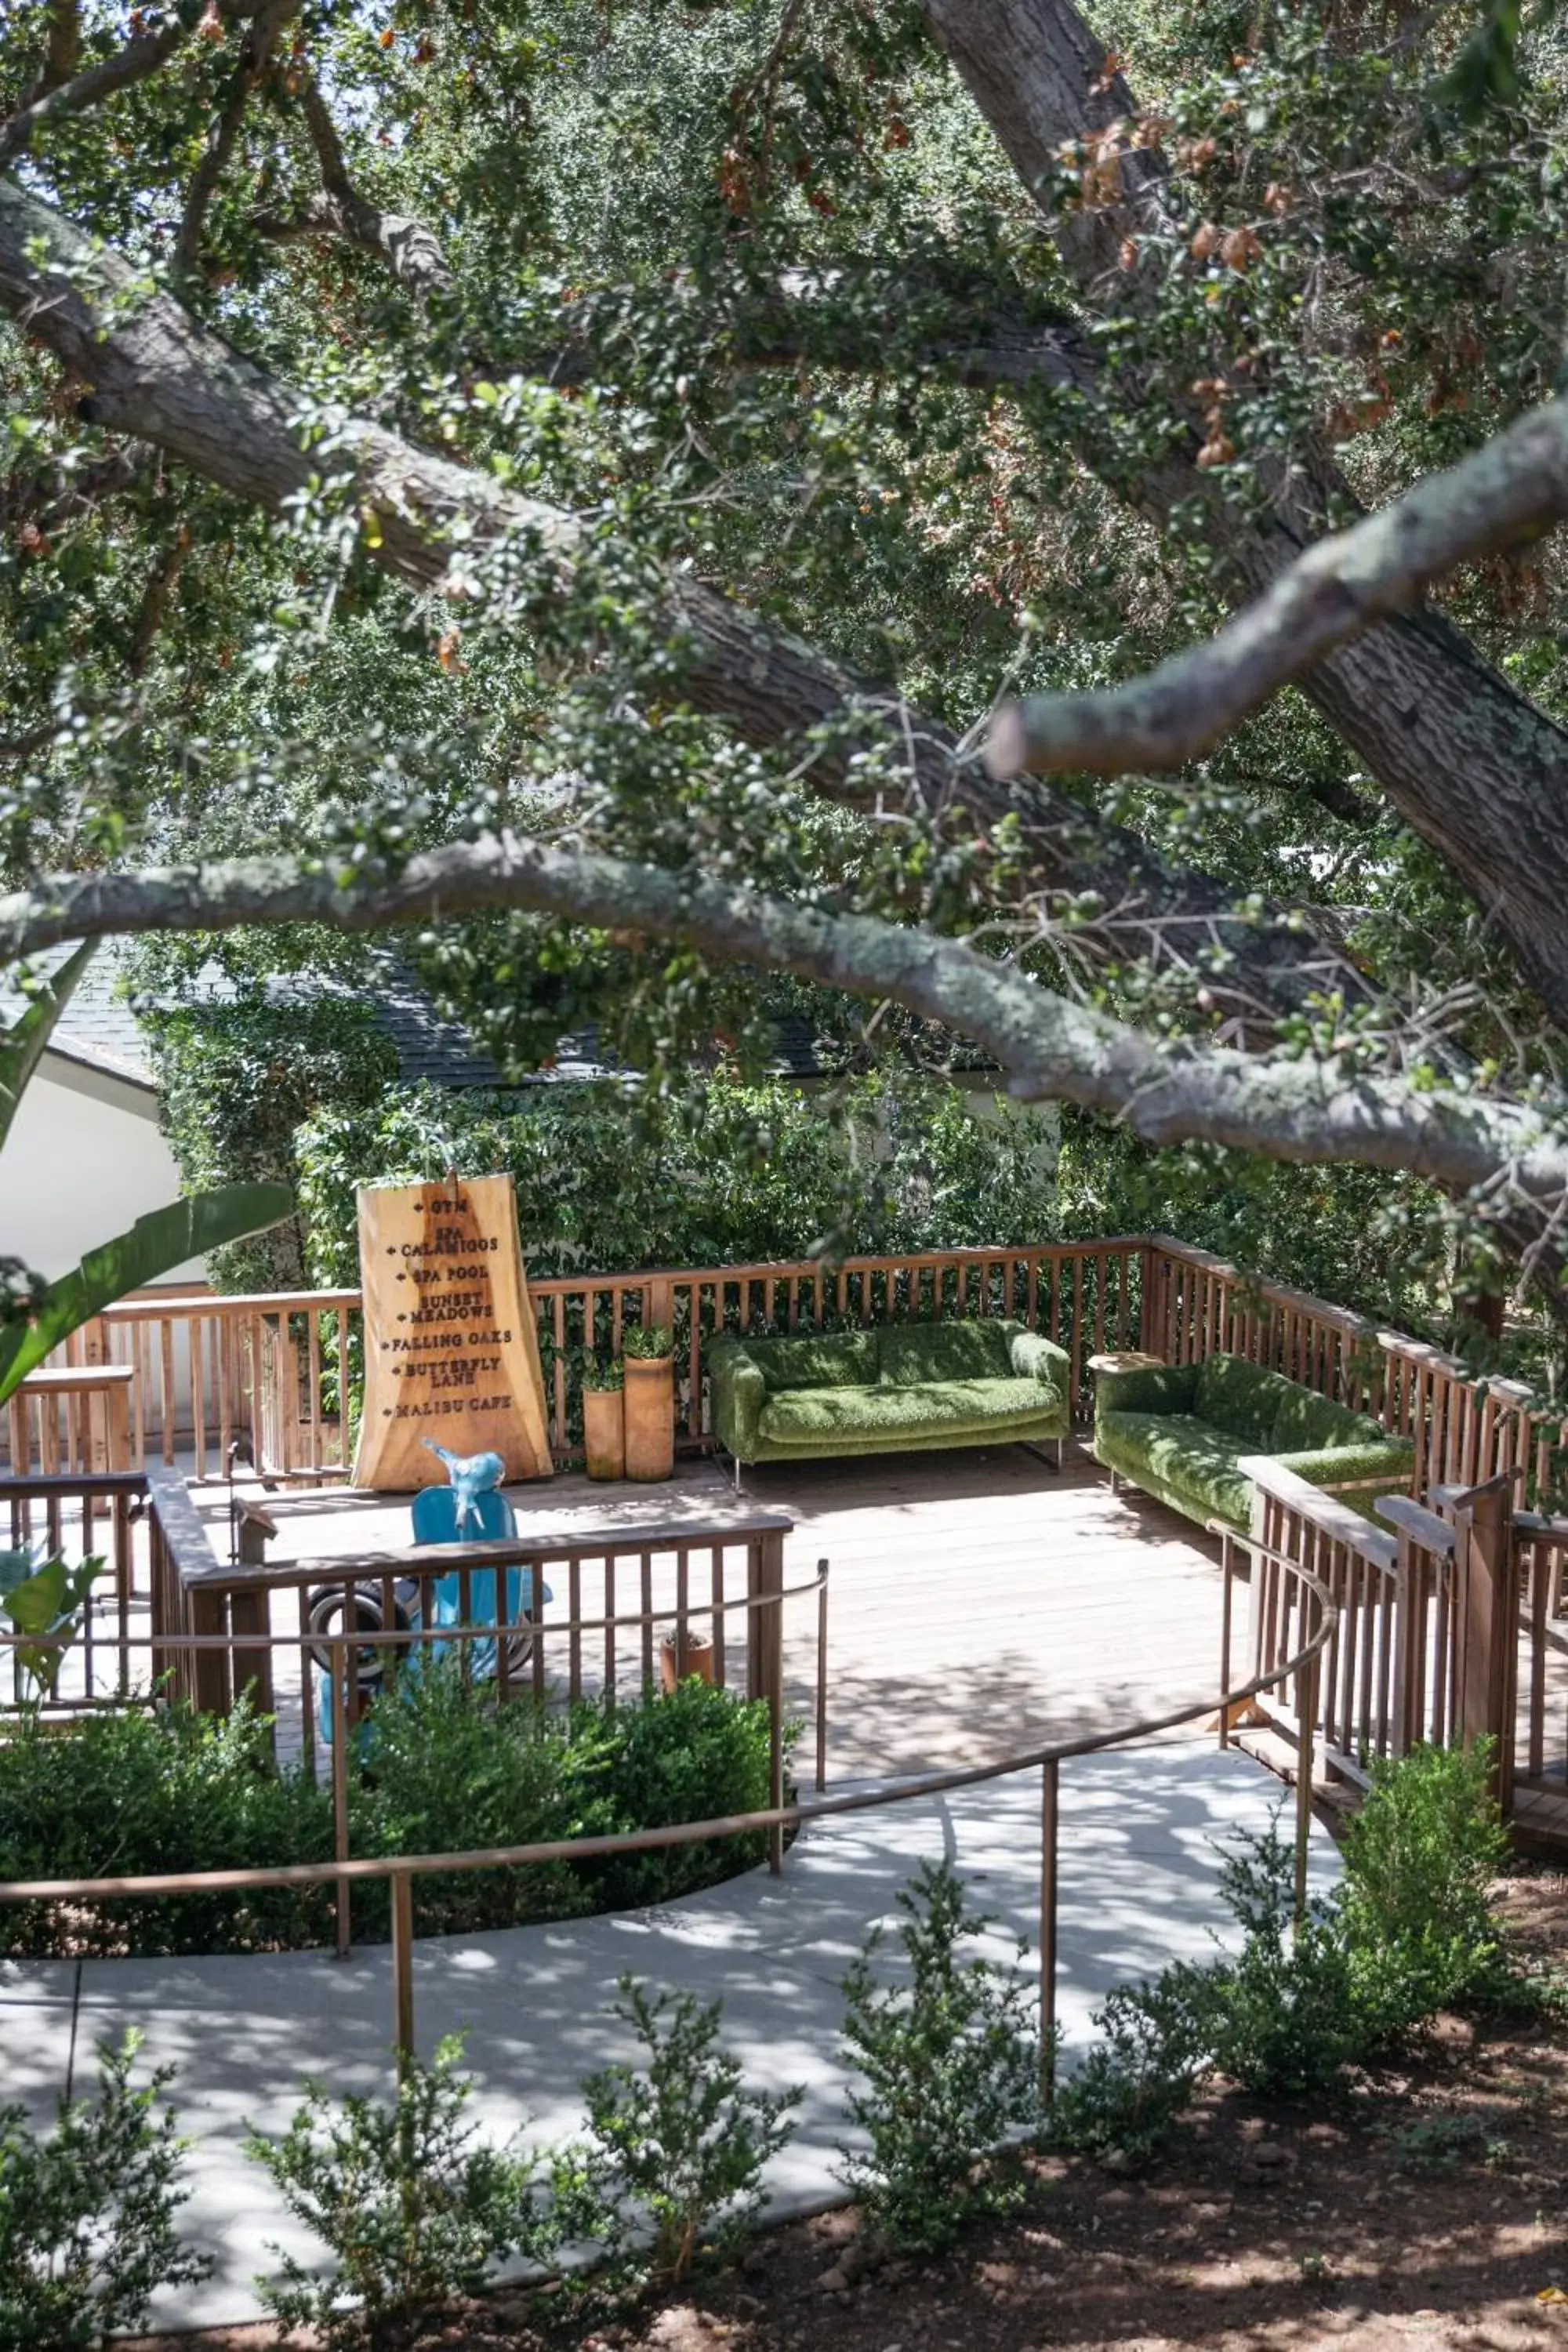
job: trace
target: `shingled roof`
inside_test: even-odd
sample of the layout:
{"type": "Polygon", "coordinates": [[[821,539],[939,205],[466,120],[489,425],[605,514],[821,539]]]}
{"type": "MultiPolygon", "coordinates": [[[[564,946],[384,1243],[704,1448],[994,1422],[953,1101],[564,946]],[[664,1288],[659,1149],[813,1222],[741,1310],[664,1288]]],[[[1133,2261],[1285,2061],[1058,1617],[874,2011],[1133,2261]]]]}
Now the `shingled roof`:
{"type": "MultiPolygon", "coordinates": [[[[156,1062],[134,1001],[124,990],[126,953],[109,940],[89,963],[51,1035],[49,1052],[153,1091],[159,1084],[156,1062]]],[[[397,1050],[400,1075],[405,1082],[427,1081],[449,1087],[495,1087],[502,1082],[497,1066],[459,1024],[444,1018],[405,966],[390,956],[381,958],[374,1003],[378,1019],[397,1050]]],[[[302,1002],[331,993],[361,994],[333,982],[281,974],[269,983],[269,993],[276,1003],[302,1002]]],[[[235,1000],[235,986],[216,965],[199,975],[195,1002],[218,1004],[235,1000]]],[[[17,992],[0,983],[0,1018],[9,1024],[20,1013],[25,1002],[17,992]]],[[[57,970],[69,950],[64,949],[35,960],[44,971],[57,970]]]]}
{"type": "MultiPolygon", "coordinates": [[[[441,1014],[413,974],[394,954],[377,955],[374,1011],[396,1050],[401,1081],[456,1088],[500,1088],[508,1086],[494,1060],[458,1023],[441,1014]]],[[[156,1064],[134,1000],[123,990],[129,950],[108,940],[89,966],[51,1036],[49,1051],[154,1093],[159,1084],[156,1064]]],[[[804,1083],[826,1075],[817,1040],[806,1015],[794,1011],[779,1018],[771,1068],[777,1076],[804,1083]]],[[[605,1058],[597,1031],[593,1026],[560,1039],[551,1066],[525,1083],[557,1083],[617,1075],[618,1066],[605,1058]]],[[[283,973],[268,984],[275,1003],[306,1002],[329,994],[362,996],[362,990],[313,976],[283,973]]],[[[195,1002],[219,1004],[234,1001],[237,991],[217,965],[209,966],[199,975],[195,1002]]],[[[951,1055],[953,1070],[980,1074],[996,1066],[975,1047],[961,1045],[951,1055]]],[[[24,999],[0,979],[0,1022],[13,1022],[24,1007],[24,999]]],[[[63,948],[34,960],[46,971],[57,969],[70,950],[63,948]]]]}

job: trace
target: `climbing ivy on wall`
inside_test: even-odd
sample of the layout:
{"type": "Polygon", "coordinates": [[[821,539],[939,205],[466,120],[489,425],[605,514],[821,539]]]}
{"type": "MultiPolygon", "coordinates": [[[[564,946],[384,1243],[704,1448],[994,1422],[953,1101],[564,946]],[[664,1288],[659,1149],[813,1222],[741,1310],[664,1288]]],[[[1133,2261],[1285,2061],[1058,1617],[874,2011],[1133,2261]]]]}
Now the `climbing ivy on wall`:
{"type": "MultiPolygon", "coordinates": [[[[298,1184],[294,1136],[302,1120],[325,1104],[349,1122],[365,1117],[397,1075],[397,1051],[368,1003],[331,995],[305,1002],[251,1001],[160,1011],[144,1016],[161,1066],[163,1124],[189,1193],[241,1179],[270,1179],[298,1184]]],[[[229,1291],[296,1289],[308,1284],[302,1221],[297,1216],[271,1232],[213,1253],[207,1264],[216,1286],[229,1291]]]]}

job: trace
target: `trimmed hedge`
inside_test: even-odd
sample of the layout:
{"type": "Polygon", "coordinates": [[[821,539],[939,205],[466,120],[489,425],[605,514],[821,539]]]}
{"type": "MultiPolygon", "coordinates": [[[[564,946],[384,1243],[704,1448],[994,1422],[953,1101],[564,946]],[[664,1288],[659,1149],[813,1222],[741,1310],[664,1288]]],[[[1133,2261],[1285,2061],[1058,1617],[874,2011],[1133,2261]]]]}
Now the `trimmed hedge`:
{"type": "MultiPolygon", "coordinates": [[[[769,1797],[768,1710],[694,1680],[631,1704],[583,1703],[568,1711],[541,1709],[526,1696],[499,1707],[486,1690],[465,1691],[454,1663],[396,1684],[373,1708],[350,1784],[351,1843],[355,1857],[463,1850],[610,1833],[762,1809],[769,1797]]],[[[273,1769],[268,1723],[242,1705],[226,1722],[179,1706],[86,1717],[66,1727],[24,1717],[0,1745],[0,1878],[84,1877],[324,1861],[332,1853],[331,1797],[299,1767],[273,1769]]],[[[325,1886],[142,1901],[8,1906],[0,1915],[0,1952],[13,1957],[256,1951],[321,1945],[332,1937],[333,1894],[325,1886]]],[[[580,1864],[426,1877],[416,1883],[416,1926],[421,1933],[461,1932],[658,1902],[730,1875],[761,1859],[763,1840],[737,1839],[580,1864]]],[[[354,1890],[355,1934],[385,1935],[388,1900],[384,1885],[354,1890]]]]}

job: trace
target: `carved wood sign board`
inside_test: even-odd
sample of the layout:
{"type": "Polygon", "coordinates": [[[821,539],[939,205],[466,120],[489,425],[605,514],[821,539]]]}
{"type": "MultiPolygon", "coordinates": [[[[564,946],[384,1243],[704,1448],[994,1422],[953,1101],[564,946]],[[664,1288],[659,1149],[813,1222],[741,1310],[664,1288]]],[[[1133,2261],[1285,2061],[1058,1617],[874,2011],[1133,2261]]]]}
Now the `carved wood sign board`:
{"type": "Polygon", "coordinates": [[[403,1493],[445,1480],[445,1467],[423,1443],[427,1437],[462,1456],[492,1450],[504,1457],[509,1480],[549,1475],[552,1470],[537,1328],[521,1262],[512,1178],[501,1175],[407,1186],[360,1187],[357,1195],[364,1325],[365,1392],[353,1481],[362,1487],[403,1493]]]}

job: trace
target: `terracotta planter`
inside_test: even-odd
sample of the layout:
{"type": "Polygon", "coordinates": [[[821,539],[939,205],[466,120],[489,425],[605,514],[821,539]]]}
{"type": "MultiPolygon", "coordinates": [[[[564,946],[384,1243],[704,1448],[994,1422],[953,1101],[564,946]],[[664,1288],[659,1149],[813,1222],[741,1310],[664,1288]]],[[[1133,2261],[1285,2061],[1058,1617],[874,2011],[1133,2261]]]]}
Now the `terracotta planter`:
{"type": "Polygon", "coordinates": [[[619,1480],[626,1475],[623,1392],[619,1390],[583,1390],[584,1431],[587,1476],[595,1481],[619,1480]]]}
{"type": "Polygon", "coordinates": [[[695,1676],[708,1684],[713,1682],[713,1650],[710,1638],[689,1631],[683,1646],[684,1655],[679,1656],[677,1637],[674,1633],[664,1636],[660,1652],[660,1677],[662,1688],[667,1695],[673,1692],[681,1679],[695,1676]]]}
{"type": "Polygon", "coordinates": [[[672,1358],[638,1359],[628,1356],[624,1364],[625,1469],[627,1479],[641,1481],[666,1479],[672,1475],[674,1465],[674,1370],[672,1358]]]}

